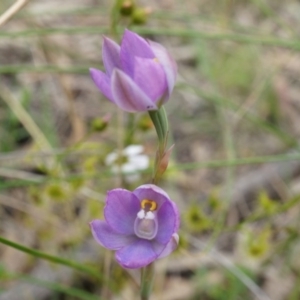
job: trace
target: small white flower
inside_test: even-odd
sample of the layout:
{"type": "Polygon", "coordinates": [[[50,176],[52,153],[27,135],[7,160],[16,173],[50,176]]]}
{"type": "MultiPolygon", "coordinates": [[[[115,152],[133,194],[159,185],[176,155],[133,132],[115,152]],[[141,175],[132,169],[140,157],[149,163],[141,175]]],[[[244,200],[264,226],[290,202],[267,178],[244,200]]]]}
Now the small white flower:
{"type": "Polygon", "coordinates": [[[129,145],[121,152],[121,156],[120,158],[117,152],[113,152],[107,155],[105,160],[105,164],[111,167],[112,172],[116,174],[120,168],[121,172],[126,175],[125,177],[128,182],[132,182],[136,181],[140,178],[140,174],[135,172],[141,171],[147,169],[149,166],[149,158],[147,155],[143,154],[144,148],[142,145],[129,145]],[[121,162],[121,166],[118,165],[118,158],[121,162]]]}

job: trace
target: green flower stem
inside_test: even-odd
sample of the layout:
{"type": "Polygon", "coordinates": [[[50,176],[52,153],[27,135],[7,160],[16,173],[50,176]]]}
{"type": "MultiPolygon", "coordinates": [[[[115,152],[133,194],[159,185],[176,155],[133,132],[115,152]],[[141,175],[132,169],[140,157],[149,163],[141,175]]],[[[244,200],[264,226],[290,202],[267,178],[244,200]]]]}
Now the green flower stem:
{"type": "Polygon", "coordinates": [[[161,109],[153,111],[149,111],[149,115],[155,127],[157,134],[159,142],[159,146],[161,147],[163,146],[165,142],[165,138],[167,133],[167,129],[165,126],[166,122],[162,120],[164,119],[165,114],[162,107],[161,109]]]}
{"type": "Polygon", "coordinates": [[[33,256],[55,263],[67,266],[74,269],[84,272],[89,275],[94,277],[101,281],[103,280],[102,276],[95,270],[94,269],[79,263],[63,258],[55,256],[50,255],[46,253],[30,248],[24,246],[11,241],[4,238],[4,237],[0,236],[0,243],[4,244],[11,247],[26,253],[33,256]]]}
{"type": "Polygon", "coordinates": [[[126,129],[124,141],[124,145],[127,146],[133,144],[134,139],[135,121],[135,114],[128,114],[127,119],[126,129]]]}
{"type": "Polygon", "coordinates": [[[168,132],[168,120],[166,112],[164,106],[162,106],[158,112],[158,116],[159,120],[160,121],[164,136],[165,141],[165,143],[167,138],[168,132]]]}
{"type": "Polygon", "coordinates": [[[154,275],[154,263],[152,263],[147,266],[141,269],[141,292],[140,297],[141,295],[141,300],[149,300],[152,288],[153,281],[154,275]]]}
{"type": "Polygon", "coordinates": [[[118,0],[114,1],[113,7],[112,7],[110,15],[111,24],[110,25],[110,30],[112,35],[117,35],[117,30],[118,24],[120,20],[120,9],[123,1],[121,0],[118,0]]]}
{"type": "Polygon", "coordinates": [[[153,111],[149,111],[149,115],[155,127],[157,133],[159,145],[158,146],[158,152],[157,150],[156,157],[154,167],[153,183],[156,183],[161,175],[160,168],[161,162],[165,153],[166,149],[168,134],[168,121],[166,113],[164,107],[162,106],[159,110],[153,111]]]}
{"type": "MultiPolygon", "coordinates": [[[[155,127],[158,138],[158,148],[155,161],[154,168],[153,183],[157,183],[157,182],[162,174],[159,169],[164,155],[166,151],[167,140],[168,136],[168,121],[166,113],[163,105],[159,110],[153,111],[149,111],[149,115],[155,127]]],[[[153,281],[154,275],[154,262],[145,267],[141,269],[141,287],[140,292],[141,300],[149,300],[152,288],[153,281]]]]}

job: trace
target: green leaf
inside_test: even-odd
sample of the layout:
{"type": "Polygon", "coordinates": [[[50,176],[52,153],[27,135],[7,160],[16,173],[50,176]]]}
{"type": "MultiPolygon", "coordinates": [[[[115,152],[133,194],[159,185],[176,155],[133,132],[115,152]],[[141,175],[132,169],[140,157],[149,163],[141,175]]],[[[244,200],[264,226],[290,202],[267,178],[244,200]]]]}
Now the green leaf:
{"type": "Polygon", "coordinates": [[[85,265],[78,263],[74,261],[59,257],[51,255],[48,254],[41,251],[36,250],[32,248],[26,247],[20,244],[11,241],[1,236],[0,237],[0,243],[4,244],[11,247],[26,253],[33,256],[46,260],[50,261],[50,262],[63,265],[71,268],[85,273],[91,276],[96,278],[102,282],[103,278],[100,273],[96,270],[85,265]]]}

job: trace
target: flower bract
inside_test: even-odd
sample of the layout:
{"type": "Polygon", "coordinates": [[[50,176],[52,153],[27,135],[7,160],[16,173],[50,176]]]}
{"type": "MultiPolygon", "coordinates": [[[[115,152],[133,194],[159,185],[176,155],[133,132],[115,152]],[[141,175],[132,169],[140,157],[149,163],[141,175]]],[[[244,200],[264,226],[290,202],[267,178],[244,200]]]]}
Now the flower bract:
{"type": "Polygon", "coordinates": [[[90,70],[91,77],[98,88],[107,98],[123,110],[129,112],[138,112],[143,111],[156,110],[169,99],[175,83],[177,72],[177,67],[175,62],[165,48],[161,45],[157,43],[143,38],[131,31],[125,30],[120,46],[111,39],[104,37],[103,43],[102,56],[105,69],[105,72],[92,68],[90,70]]]}
{"type": "Polygon", "coordinates": [[[179,227],[179,213],[176,205],[162,189],[152,184],[146,184],[139,187],[132,192],[124,189],[116,189],[112,190],[107,193],[106,204],[104,210],[104,214],[105,220],[93,220],[90,225],[93,236],[98,243],[106,248],[116,251],[115,258],[122,267],[132,269],[144,267],[155,260],[166,256],[176,249],[179,239],[177,232],[179,227]]]}

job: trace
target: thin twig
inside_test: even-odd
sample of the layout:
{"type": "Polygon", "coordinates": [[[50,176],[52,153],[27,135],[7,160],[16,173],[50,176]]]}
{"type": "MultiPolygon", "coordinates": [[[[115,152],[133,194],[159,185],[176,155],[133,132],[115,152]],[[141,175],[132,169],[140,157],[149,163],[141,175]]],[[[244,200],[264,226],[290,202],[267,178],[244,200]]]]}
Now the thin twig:
{"type": "Polygon", "coordinates": [[[48,225],[54,226],[59,230],[60,230],[65,233],[65,224],[61,224],[52,214],[48,214],[48,216],[44,211],[39,208],[36,207],[16,198],[4,194],[0,194],[0,205],[3,205],[25,213],[32,216],[35,220],[39,220],[46,223],[46,222],[50,224],[48,225]]]}
{"type": "Polygon", "coordinates": [[[20,10],[30,1],[28,0],[17,0],[13,5],[0,16],[0,26],[1,26],[7,22],[10,19],[20,10]]]}
{"type": "Polygon", "coordinates": [[[21,103],[5,85],[0,83],[1,94],[2,98],[23,125],[25,128],[35,141],[39,148],[44,150],[48,150],[52,149],[51,145],[43,133],[35,122],[30,115],[24,108],[21,103]]]}
{"type": "Polygon", "coordinates": [[[33,173],[21,170],[12,169],[8,168],[0,168],[0,176],[2,177],[16,179],[29,181],[37,183],[41,183],[45,178],[45,176],[41,175],[33,174],[33,173]]]}

